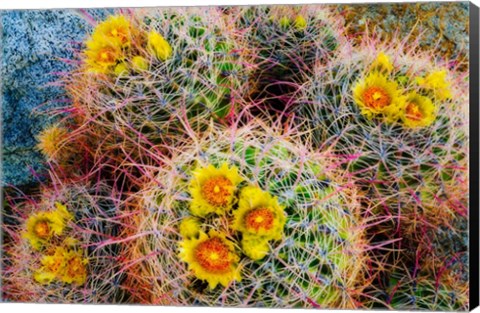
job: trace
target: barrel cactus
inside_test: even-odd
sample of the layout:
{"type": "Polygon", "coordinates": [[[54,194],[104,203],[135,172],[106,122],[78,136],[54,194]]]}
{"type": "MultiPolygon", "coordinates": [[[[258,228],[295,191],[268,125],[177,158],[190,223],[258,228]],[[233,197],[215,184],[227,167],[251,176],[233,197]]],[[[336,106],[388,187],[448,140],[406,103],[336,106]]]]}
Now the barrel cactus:
{"type": "MultiPolygon", "coordinates": [[[[452,233],[458,232],[457,219],[467,216],[468,187],[468,76],[461,71],[456,71],[453,63],[447,63],[419,50],[414,43],[405,46],[404,41],[394,40],[390,43],[382,43],[375,39],[366,38],[358,47],[343,47],[329,65],[318,66],[310,82],[304,85],[298,109],[305,122],[315,133],[315,145],[320,149],[327,147],[349,164],[344,168],[350,172],[358,187],[365,192],[372,208],[370,215],[392,217],[368,230],[373,240],[388,242],[394,251],[384,274],[384,280],[394,273],[399,284],[392,286],[393,290],[402,289],[397,295],[414,296],[418,281],[430,287],[435,286],[436,270],[419,263],[419,254],[407,253],[421,248],[423,260],[426,245],[431,247],[438,237],[436,233],[442,226],[452,233]],[[422,269],[422,278],[417,281],[413,275],[422,269]]],[[[410,304],[400,300],[394,307],[398,309],[413,308],[410,304]]],[[[435,247],[429,248],[432,255],[439,251],[435,247]]],[[[379,281],[379,289],[383,289],[384,281],[379,281]]],[[[389,304],[389,298],[379,297],[389,304]]],[[[415,308],[429,308],[426,304],[415,308]]],[[[429,301],[427,296],[422,301],[429,301]]]]}
{"type": "Polygon", "coordinates": [[[309,147],[298,143],[298,136],[295,131],[257,121],[240,128],[223,129],[214,125],[204,135],[198,135],[174,153],[168,166],[162,168],[153,183],[147,184],[135,198],[137,205],[135,222],[124,240],[129,243],[125,267],[129,268],[127,289],[134,292],[138,302],[177,305],[206,305],[288,307],[328,307],[345,308],[360,307],[359,299],[365,285],[368,248],[364,235],[365,221],[360,220],[358,194],[345,177],[335,171],[338,166],[328,155],[312,152],[309,147]]]}
{"type": "Polygon", "coordinates": [[[328,6],[313,5],[291,6],[273,5],[275,6],[253,6],[229,8],[226,12],[227,20],[237,28],[237,40],[242,43],[253,58],[255,67],[250,78],[254,83],[255,91],[251,96],[256,102],[255,106],[279,112],[288,111],[294,103],[293,99],[297,90],[305,81],[304,74],[310,73],[316,63],[325,63],[332,56],[337,48],[344,40],[342,33],[342,27],[338,16],[334,17],[328,6]]]}
{"type": "Polygon", "coordinates": [[[95,186],[54,184],[53,186],[43,186],[42,190],[29,196],[16,194],[12,191],[6,198],[8,204],[5,210],[3,229],[5,236],[2,264],[2,297],[7,301],[17,302],[54,303],[115,303],[122,300],[122,293],[119,288],[122,277],[119,272],[117,256],[118,246],[111,243],[119,231],[119,224],[115,220],[117,203],[112,199],[110,188],[101,184],[95,186]]]}
{"type": "Polygon", "coordinates": [[[201,127],[203,121],[211,117],[221,121],[228,120],[249,89],[247,82],[248,63],[233,36],[232,31],[223,21],[218,10],[214,8],[188,8],[182,9],[153,8],[142,10],[130,10],[111,15],[97,25],[79,53],[80,66],[65,77],[66,86],[73,100],[71,111],[76,120],[80,121],[78,129],[91,138],[96,138],[97,156],[104,158],[102,163],[125,166],[150,163],[152,159],[158,161],[156,157],[166,152],[165,145],[178,143],[187,131],[201,127]]]}
{"type": "MultiPolygon", "coordinates": [[[[437,201],[450,195],[461,201],[459,213],[465,215],[466,199],[459,199],[453,190],[459,185],[465,185],[468,153],[468,79],[465,73],[450,70],[449,64],[434,60],[433,56],[418,51],[415,46],[404,46],[402,41],[396,40],[389,44],[379,42],[373,39],[367,39],[358,48],[346,47],[338,52],[335,59],[327,65],[317,67],[315,75],[302,89],[299,110],[309,128],[314,129],[316,146],[321,149],[325,147],[332,148],[336,154],[350,162],[348,169],[354,176],[362,189],[371,193],[371,197],[379,200],[380,204],[399,194],[416,195],[419,203],[437,201]]],[[[456,213],[454,207],[450,206],[448,210],[453,217],[456,213]]],[[[392,215],[402,215],[393,207],[392,215]]]]}

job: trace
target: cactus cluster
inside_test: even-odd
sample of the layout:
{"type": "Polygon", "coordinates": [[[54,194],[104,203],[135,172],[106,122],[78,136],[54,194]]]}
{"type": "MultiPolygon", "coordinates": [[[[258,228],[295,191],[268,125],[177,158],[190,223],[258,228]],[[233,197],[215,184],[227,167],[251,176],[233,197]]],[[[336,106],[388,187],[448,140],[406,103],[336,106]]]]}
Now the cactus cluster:
{"type": "Polygon", "coordinates": [[[223,121],[234,115],[236,108],[240,108],[244,97],[249,91],[248,79],[249,61],[234,37],[232,31],[222,19],[221,14],[216,8],[191,8],[187,9],[169,9],[133,10],[126,14],[113,15],[98,24],[86,42],[85,48],[78,53],[83,65],[75,72],[65,77],[66,87],[73,100],[71,109],[79,122],[78,128],[95,140],[96,155],[121,156],[113,162],[103,159],[102,162],[118,165],[159,162],[158,155],[166,152],[165,145],[175,145],[184,138],[185,128],[202,129],[202,122],[211,118],[223,121]]]}
{"type": "Polygon", "coordinates": [[[7,192],[2,229],[5,234],[2,297],[9,301],[95,303],[142,303],[146,304],[302,308],[363,308],[462,310],[468,309],[468,166],[469,162],[468,75],[457,60],[441,60],[407,37],[384,42],[369,33],[354,42],[344,34],[344,21],[332,5],[124,9],[96,15],[80,11],[93,28],[75,53],[75,69],[62,74],[61,81],[72,101],[67,106],[49,111],[54,122],[37,136],[39,150],[45,157],[49,170],[38,175],[40,183],[25,193],[13,188],[7,192]]]}
{"type": "MultiPolygon", "coordinates": [[[[457,221],[462,221],[468,214],[468,93],[468,79],[465,73],[457,71],[446,63],[435,60],[432,55],[406,45],[399,39],[389,43],[378,42],[373,38],[365,38],[361,44],[339,51],[329,65],[316,67],[314,79],[303,86],[298,115],[303,117],[308,128],[315,132],[316,145],[319,149],[330,148],[338,155],[349,162],[345,169],[356,179],[356,184],[368,197],[374,208],[373,214],[386,216],[387,223],[378,225],[369,232],[375,236],[386,237],[395,242],[391,247],[401,251],[406,248],[423,254],[427,250],[434,254],[439,252],[436,230],[443,226],[454,233],[458,230],[457,221]]],[[[391,262],[392,270],[398,266],[406,278],[421,268],[428,267],[424,258],[399,251],[397,260],[391,262]]],[[[435,281],[435,270],[429,270],[429,281],[435,281]]],[[[396,308],[404,308],[404,302],[392,305],[396,308]]],[[[405,285],[416,283],[414,278],[405,285]]],[[[413,295],[409,289],[407,296],[413,295]]]]}
{"type": "Polygon", "coordinates": [[[225,130],[213,125],[205,135],[196,137],[171,158],[171,163],[162,169],[153,184],[148,184],[138,196],[137,221],[136,232],[127,236],[132,243],[126,251],[128,261],[132,266],[130,291],[135,286],[144,286],[138,291],[140,300],[151,303],[194,305],[245,305],[275,307],[359,307],[357,300],[361,295],[366,280],[367,244],[364,234],[365,225],[359,217],[358,195],[341,174],[335,173],[337,165],[326,155],[311,151],[308,147],[298,144],[297,133],[266,125],[258,121],[238,129],[225,130]],[[228,256],[215,263],[217,254],[208,255],[205,242],[228,256]],[[224,286],[216,289],[217,283],[224,286]]]}
{"type": "Polygon", "coordinates": [[[418,51],[407,50],[401,43],[385,44],[378,43],[372,48],[372,42],[366,40],[361,46],[338,51],[338,57],[327,66],[318,66],[315,78],[303,87],[303,96],[299,107],[308,127],[314,129],[317,148],[332,147],[336,154],[350,161],[347,170],[357,178],[357,184],[374,199],[379,202],[379,210],[385,205],[392,210],[386,213],[400,218],[419,211],[437,221],[436,225],[441,225],[458,216],[466,216],[467,193],[461,191],[467,189],[468,136],[468,105],[467,82],[464,74],[448,70],[447,65],[435,62],[432,56],[418,51]],[[326,82],[319,81],[322,76],[326,82]]]}
{"type": "Polygon", "coordinates": [[[6,200],[8,213],[4,215],[7,226],[3,228],[8,238],[4,244],[4,255],[2,259],[3,275],[3,297],[8,301],[76,303],[113,303],[119,301],[121,294],[119,283],[122,279],[118,262],[118,246],[113,242],[120,231],[120,224],[116,221],[117,207],[110,188],[102,184],[94,186],[66,184],[57,181],[53,186],[45,186],[36,194],[27,195],[19,193],[10,195],[6,200]]]}

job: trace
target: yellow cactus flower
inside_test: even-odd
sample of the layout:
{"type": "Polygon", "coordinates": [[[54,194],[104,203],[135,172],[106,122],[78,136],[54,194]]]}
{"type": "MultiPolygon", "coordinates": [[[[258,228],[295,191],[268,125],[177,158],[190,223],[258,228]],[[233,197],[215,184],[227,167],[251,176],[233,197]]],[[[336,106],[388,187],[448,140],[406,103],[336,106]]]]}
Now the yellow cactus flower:
{"type": "Polygon", "coordinates": [[[436,115],[436,109],[432,101],[428,97],[422,96],[414,92],[407,95],[406,100],[406,104],[404,108],[403,113],[401,117],[403,122],[406,127],[412,128],[425,127],[430,125],[434,122],[436,115]]]}
{"type": "Polygon", "coordinates": [[[451,86],[447,79],[447,70],[439,70],[428,74],[425,78],[419,77],[416,78],[416,81],[419,86],[426,89],[432,90],[436,98],[437,99],[443,101],[443,100],[452,99],[451,86]]]}
{"type": "Polygon", "coordinates": [[[299,15],[295,18],[294,22],[294,25],[296,29],[300,31],[305,30],[307,26],[307,22],[305,18],[301,15],[299,15]]]}
{"type": "Polygon", "coordinates": [[[68,135],[68,130],[58,124],[54,124],[44,129],[37,137],[38,142],[37,147],[47,160],[51,160],[56,159],[59,154],[59,152],[63,146],[68,135]]]}
{"type": "Polygon", "coordinates": [[[247,238],[243,238],[245,239],[242,239],[242,249],[246,256],[253,260],[259,260],[263,259],[268,253],[269,251],[268,241],[264,239],[247,238]]]}
{"type": "Polygon", "coordinates": [[[92,35],[92,39],[94,36],[96,39],[111,45],[116,45],[122,47],[127,46],[131,44],[131,34],[132,28],[130,23],[125,16],[121,15],[112,15],[114,16],[109,16],[106,20],[100,23],[96,26],[92,35]]]}
{"type": "Polygon", "coordinates": [[[201,217],[211,213],[215,213],[219,215],[223,215],[227,211],[231,209],[235,196],[235,192],[239,183],[243,180],[239,174],[237,168],[233,166],[229,168],[226,162],[220,168],[216,168],[212,165],[195,170],[189,188],[192,199],[190,206],[191,214],[201,217]]]}
{"type": "Polygon", "coordinates": [[[62,234],[67,222],[73,217],[67,210],[65,206],[57,202],[55,203],[56,209],[55,211],[45,212],[41,212],[31,215],[26,222],[26,231],[23,235],[30,243],[33,248],[39,250],[53,235],[58,236],[62,234]]]}
{"type": "Polygon", "coordinates": [[[233,243],[226,239],[225,235],[215,231],[211,230],[208,235],[203,232],[200,233],[199,238],[185,239],[180,243],[180,250],[179,255],[182,261],[188,263],[188,269],[192,271],[196,278],[207,281],[211,290],[219,284],[226,287],[233,281],[241,281],[241,268],[238,263],[240,257],[235,253],[233,243]]]}
{"type": "Polygon", "coordinates": [[[193,217],[185,217],[181,222],[179,227],[180,233],[183,237],[187,238],[191,238],[196,237],[199,235],[201,229],[200,226],[200,222],[197,218],[193,217]]]}
{"type": "Polygon", "coordinates": [[[283,16],[285,17],[282,17],[279,21],[280,26],[283,28],[288,28],[290,25],[290,20],[287,16],[283,16]]]}
{"type": "Polygon", "coordinates": [[[389,56],[382,52],[380,52],[377,56],[377,57],[372,64],[371,67],[373,70],[384,71],[388,73],[392,72],[394,67],[392,62],[391,61],[389,56]]]}
{"type": "Polygon", "coordinates": [[[242,232],[243,238],[248,238],[270,240],[280,240],[283,236],[283,230],[286,220],[284,212],[284,208],[280,206],[276,197],[272,197],[269,193],[264,191],[257,187],[249,186],[242,189],[240,193],[238,209],[233,212],[234,219],[231,229],[242,232]]]}
{"type": "Polygon", "coordinates": [[[148,69],[149,68],[149,64],[147,60],[144,58],[140,56],[136,56],[132,58],[132,62],[133,68],[134,69],[137,71],[144,71],[148,69]]]}
{"type": "Polygon", "coordinates": [[[373,72],[364,79],[356,83],[353,87],[353,96],[355,103],[359,106],[361,113],[368,118],[372,118],[382,114],[387,122],[391,122],[395,121],[399,118],[404,101],[404,99],[401,95],[396,82],[390,80],[384,75],[378,72],[373,72]]]}
{"type": "Polygon", "coordinates": [[[119,61],[123,59],[123,53],[120,47],[117,45],[102,41],[101,39],[97,39],[94,37],[87,43],[87,47],[85,51],[85,57],[86,55],[85,63],[89,72],[98,73],[102,73],[106,74],[112,71],[117,63],[119,61]]]}
{"type": "Polygon", "coordinates": [[[65,253],[65,265],[64,270],[60,273],[59,277],[61,281],[65,283],[70,284],[82,285],[86,280],[87,276],[87,272],[86,265],[88,264],[88,260],[83,257],[83,250],[79,249],[77,250],[71,250],[65,253]]]}
{"type": "Polygon", "coordinates": [[[34,279],[38,282],[42,284],[48,284],[57,278],[64,269],[66,264],[65,255],[68,252],[62,247],[56,247],[55,251],[53,255],[47,255],[42,257],[41,262],[42,266],[34,275],[34,279]]]}
{"type": "Polygon", "coordinates": [[[171,45],[166,41],[164,37],[157,32],[155,31],[151,31],[148,35],[148,48],[151,54],[155,56],[159,59],[163,61],[167,60],[167,59],[171,58],[173,53],[171,45]]]}

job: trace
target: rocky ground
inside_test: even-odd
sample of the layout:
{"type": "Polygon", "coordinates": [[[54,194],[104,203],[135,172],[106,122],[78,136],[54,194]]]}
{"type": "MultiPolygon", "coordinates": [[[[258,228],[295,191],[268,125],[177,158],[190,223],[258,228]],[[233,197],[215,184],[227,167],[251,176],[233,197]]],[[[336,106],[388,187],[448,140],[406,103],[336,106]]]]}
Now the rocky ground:
{"type": "Polygon", "coordinates": [[[391,39],[398,30],[400,39],[408,36],[412,40],[419,40],[420,45],[423,49],[431,51],[440,58],[449,59],[457,59],[461,62],[468,62],[469,26],[469,6],[468,2],[439,3],[431,2],[429,3],[411,3],[371,4],[340,5],[336,8],[339,13],[343,15],[348,34],[353,40],[358,40],[365,31],[375,34],[386,40],[391,39]]]}

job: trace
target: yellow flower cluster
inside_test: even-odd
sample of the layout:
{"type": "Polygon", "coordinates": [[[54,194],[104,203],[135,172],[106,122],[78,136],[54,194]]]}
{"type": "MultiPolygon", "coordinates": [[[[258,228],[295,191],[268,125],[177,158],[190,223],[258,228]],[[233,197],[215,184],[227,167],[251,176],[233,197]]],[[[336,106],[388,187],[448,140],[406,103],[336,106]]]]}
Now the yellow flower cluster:
{"type": "Polygon", "coordinates": [[[63,203],[55,202],[55,210],[44,212],[35,213],[28,218],[26,222],[26,229],[23,236],[35,250],[41,250],[44,254],[41,259],[41,266],[34,274],[34,279],[41,284],[49,284],[55,280],[70,284],[74,283],[79,285],[84,283],[86,279],[86,267],[87,261],[83,256],[83,250],[79,249],[75,249],[76,241],[73,237],[68,237],[62,241],[61,236],[65,234],[68,222],[74,218],[63,203]]]}
{"type": "Polygon", "coordinates": [[[377,58],[370,66],[370,72],[361,80],[356,83],[352,89],[354,102],[358,105],[362,114],[370,119],[375,118],[379,118],[388,123],[400,122],[404,127],[411,128],[417,128],[426,127],[432,124],[435,120],[439,101],[443,101],[451,98],[450,84],[447,82],[445,70],[432,72],[425,77],[417,77],[412,81],[407,77],[399,75],[389,57],[382,52],[378,54],[377,58]],[[399,86],[410,86],[414,85],[413,92],[399,86]]]}
{"type": "Polygon", "coordinates": [[[282,239],[285,222],[284,209],[278,203],[277,199],[258,187],[248,186],[238,189],[243,180],[236,167],[230,167],[225,163],[217,168],[212,165],[195,170],[190,185],[191,200],[190,205],[190,211],[193,216],[188,216],[181,221],[179,228],[180,233],[183,239],[180,245],[180,258],[188,264],[188,268],[193,272],[196,278],[208,281],[211,290],[219,284],[227,287],[232,281],[241,281],[240,252],[234,249],[240,245],[235,244],[236,237],[212,228],[212,225],[207,225],[209,229],[208,233],[202,229],[202,225],[209,222],[211,217],[224,219],[231,229],[241,235],[241,242],[242,252],[252,260],[261,260],[269,253],[269,241],[282,239]],[[238,190],[239,196],[236,196],[238,190]]]}
{"type": "Polygon", "coordinates": [[[41,261],[42,267],[34,273],[34,279],[41,284],[49,284],[56,280],[64,283],[81,285],[85,282],[87,274],[86,267],[88,260],[83,257],[84,253],[82,249],[65,248],[60,246],[55,248],[54,253],[42,257],[41,261]]]}
{"type": "Polygon", "coordinates": [[[160,34],[153,30],[147,34],[134,27],[130,21],[123,15],[109,16],[105,21],[97,25],[88,41],[86,42],[85,61],[88,71],[96,73],[121,75],[129,72],[130,69],[138,72],[148,70],[152,57],[164,61],[171,58],[173,51],[170,45],[160,34]],[[143,55],[144,50],[148,51],[148,55],[143,55]]]}

